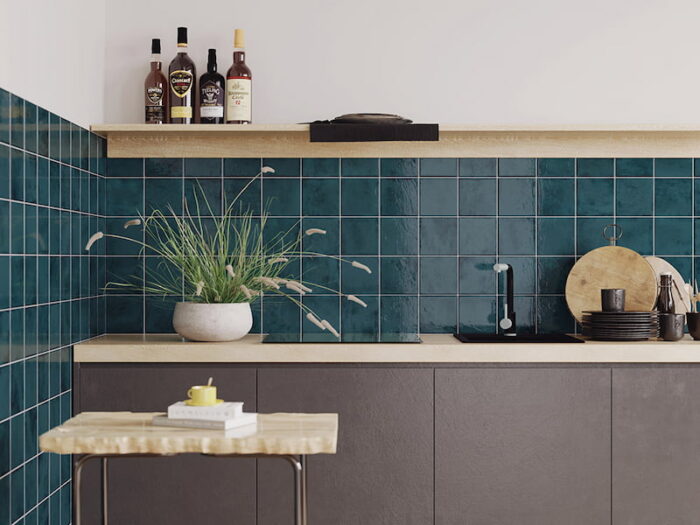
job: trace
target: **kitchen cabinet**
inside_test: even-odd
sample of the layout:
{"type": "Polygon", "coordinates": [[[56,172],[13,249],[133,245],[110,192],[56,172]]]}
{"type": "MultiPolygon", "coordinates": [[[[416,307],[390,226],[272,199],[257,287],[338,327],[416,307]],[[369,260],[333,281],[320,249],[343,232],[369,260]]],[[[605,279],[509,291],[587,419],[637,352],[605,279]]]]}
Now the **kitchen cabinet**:
{"type": "MultiPolygon", "coordinates": [[[[309,524],[357,525],[426,525],[433,521],[433,369],[305,367],[301,368],[265,368],[258,370],[258,405],[261,412],[280,411],[337,412],[339,416],[338,454],[308,457],[309,524]]],[[[288,466],[273,459],[259,460],[258,481],[258,525],[278,525],[292,522],[291,473],[288,466]]]]}
{"type": "Polygon", "coordinates": [[[435,525],[442,525],[500,525],[514,523],[521,525],[601,525],[610,523],[610,369],[528,369],[453,369],[435,370],[435,525]]]}
{"type": "Polygon", "coordinates": [[[700,524],[700,503],[698,499],[700,492],[700,371],[696,368],[660,367],[656,368],[622,368],[613,370],[613,507],[613,524],[621,525],[700,524]]]}
{"type": "MultiPolygon", "coordinates": [[[[204,523],[219,524],[230,523],[233,515],[237,525],[255,525],[256,459],[222,459],[187,455],[169,458],[119,458],[110,460],[109,475],[110,521],[119,524],[142,525],[166,524],[171,525],[187,525],[204,523]]],[[[109,364],[81,369],[77,378],[78,388],[77,411],[161,411],[175,400],[185,398],[185,388],[189,385],[205,383],[209,376],[214,377],[221,397],[245,401],[246,410],[254,411],[256,406],[255,368],[238,368],[207,365],[158,365],[152,366],[117,364],[109,364]]],[[[84,525],[100,524],[99,462],[95,460],[86,465],[84,472],[83,493],[84,525]]]]}

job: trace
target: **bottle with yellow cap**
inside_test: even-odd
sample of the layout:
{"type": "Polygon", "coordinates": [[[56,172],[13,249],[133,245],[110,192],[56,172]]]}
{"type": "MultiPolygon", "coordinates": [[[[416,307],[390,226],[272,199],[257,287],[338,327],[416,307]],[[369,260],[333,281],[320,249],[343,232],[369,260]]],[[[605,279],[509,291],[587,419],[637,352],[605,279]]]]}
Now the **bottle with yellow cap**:
{"type": "Polygon", "coordinates": [[[233,63],[227,72],[226,83],[226,122],[234,124],[250,124],[252,121],[252,74],[245,61],[245,52],[244,31],[241,29],[236,29],[234,35],[234,42],[233,63]]]}

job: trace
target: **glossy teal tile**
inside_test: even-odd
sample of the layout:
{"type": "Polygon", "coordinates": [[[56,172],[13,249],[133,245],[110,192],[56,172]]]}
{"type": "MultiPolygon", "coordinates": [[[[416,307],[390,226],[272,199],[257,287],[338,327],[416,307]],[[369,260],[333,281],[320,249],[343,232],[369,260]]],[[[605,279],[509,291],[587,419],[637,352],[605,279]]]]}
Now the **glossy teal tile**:
{"type": "Polygon", "coordinates": [[[380,294],[414,294],[418,292],[418,257],[382,257],[380,261],[381,272],[380,289],[380,294]]]}
{"type": "Polygon", "coordinates": [[[567,255],[574,254],[575,250],[575,220],[572,218],[541,218],[537,220],[537,242],[538,254],[543,255],[567,255]]]}
{"type": "Polygon", "coordinates": [[[655,212],[657,216],[687,216],[692,215],[693,211],[692,181],[689,179],[682,179],[667,178],[655,180],[655,212]]]}
{"type": "Polygon", "coordinates": [[[460,201],[459,210],[460,215],[466,216],[483,215],[496,215],[497,211],[496,186],[496,179],[461,179],[459,182],[459,197],[460,201]]]}
{"type": "Polygon", "coordinates": [[[314,177],[335,178],[339,177],[340,169],[340,160],[337,158],[304,158],[302,161],[302,177],[314,177]]]}
{"type": "Polygon", "coordinates": [[[422,179],[420,186],[420,212],[422,216],[458,215],[458,187],[456,179],[440,178],[433,179],[422,179]]]}
{"type": "Polygon", "coordinates": [[[197,178],[184,181],[184,196],[187,207],[192,215],[201,216],[217,216],[221,215],[222,207],[222,179],[203,179],[197,178]]]}
{"type": "Polygon", "coordinates": [[[221,178],[223,166],[222,159],[210,158],[186,158],[184,161],[184,177],[211,178],[221,178]]]}
{"type": "Polygon", "coordinates": [[[9,198],[11,194],[10,191],[10,149],[6,146],[0,143],[0,198],[9,198]]]}
{"type": "Polygon", "coordinates": [[[605,226],[614,222],[611,216],[606,217],[592,218],[578,218],[576,222],[577,232],[576,236],[577,242],[577,254],[582,255],[596,248],[609,245],[609,241],[603,238],[603,230],[605,226]]]}
{"type": "Polygon", "coordinates": [[[234,215],[250,213],[254,215],[261,215],[261,190],[262,184],[260,178],[225,178],[223,182],[224,194],[224,207],[227,208],[232,205],[232,211],[234,215]]]}
{"type": "Polygon", "coordinates": [[[535,253],[535,226],[534,219],[524,218],[504,218],[499,220],[499,237],[498,241],[500,253],[506,255],[527,255],[535,253]]]}
{"type": "Polygon", "coordinates": [[[341,316],[343,340],[351,342],[358,340],[360,341],[365,340],[362,335],[379,333],[379,297],[361,296],[360,298],[367,304],[367,308],[362,308],[361,306],[351,302],[345,301],[341,302],[342,308],[341,316]]]}
{"type": "Polygon", "coordinates": [[[379,257],[360,257],[352,257],[353,260],[365,265],[371,269],[371,274],[362,269],[353,267],[344,266],[341,278],[341,292],[345,294],[377,294],[379,291],[379,257]]]}
{"type": "Polygon", "coordinates": [[[343,216],[377,216],[379,212],[379,181],[375,179],[370,179],[362,178],[354,179],[350,178],[341,180],[341,212],[343,216]]]}
{"type": "Polygon", "coordinates": [[[568,309],[564,296],[541,296],[537,298],[538,309],[537,307],[537,324],[539,333],[573,333],[576,327],[576,324],[568,309]]]}
{"type": "Polygon", "coordinates": [[[459,252],[458,219],[454,218],[432,218],[429,217],[420,219],[420,251],[421,255],[455,255],[459,252]]]}
{"type": "Polygon", "coordinates": [[[141,178],[144,174],[144,159],[138,158],[131,158],[127,159],[121,158],[109,158],[107,161],[107,177],[134,178],[141,178]]]}
{"type": "Polygon", "coordinates": [[[498,160],[494,158],[481,158],[475,159],[467,158],[459,159],[459,175],[462,177],[496,177],[498,170],[498,160]]]}
{"type": "Polygon", "coordinates": [[[537,292],[540,294],[564,294],[566,282],[569,273],[575,262],[574,257],[540,257],[537,261],[537,292]]]}
{"type": "Polygon", "coordinates": [[[581,179],[577,181],[577,213],[581,216],[600,216],[613,214],[614,208],[614,183],[613,179],[581,179]]]}
{"type": "Polygon", "coordinates": [[[265,178],[262,185],[263,199],[263,212],[278,216],[299,216],[301,211],[300,200],[301,183],[299,178],[282,179],[265,178]]]}
{"type": "Polygon", "coordinates": [[[618,245],[640,253],[643,255],[652,255],[654,248],[654,221],[651,217],[647,218],[618,218],[614,221],[622,228],[623,232],[622,238],[617,243],[618,245]]]}
{"type": "Polygon", "coordinates": [[[459,260],[459,293],[464,294],[494,294],[496,289],[496,275],[492,267],[496,262],[495,257],[461,257],[459,260]]]}
{"type": "Polygon", "coordinates": [[[653,173],[653,159],[647,158],[625,158],[616,160],[616,177],[652,177],[653,173]]]}
{"type": "Polygon", "coordinates": [[[605,158],[589,158],[585,159],[577,159],[577,177],[613,177],[615,173],[615,165],[613,159],[605,158]]]}
{"type": "Polygon", "coordinates": [[[0,87],[0,142],[9,143],[10,129],[9,122],[10,124],[10,94],[5,90],[0,87]]]}
{"type": "MultiPolygon", "coordinates": [[[[166,215],[183,213],[183,179],[154,178],[145,180],[145,213],[150,214],[155,210],[159,210],[166,215]]],[[[141,208],[136,202],[131,207],[121,206],[118,210],[123,213],[113,213],[110,215],[122,215],[133,216],[135,208],[141,208]]],[[[109,179],[108,184],[109,188],[113,180],[120,180],[118,179],[109,179]]]]}
{"type": "MultiPolygon", "coordinates": [[[[181,158],[146,158],[144,162],[144,175],[147,177],[167,177],[172,178],[181,177],[183,174],[184,160],[181,158]]],[[[138,166],[134,166],[135,167],[129,171],[132,173],[139,173],[138,166]]],[[[131,159],[110,159],[110,162],[116,160],[133,160],[131,159]]]]}
{"type": "Polygon", "coordinates": [[[385,159],[380,159],[380,173],[381,177],[409,177],[414,178],[418,176],[419,161],[415,158],[387,158],[385,159]]]}
{"type": "Polygon", "coordinates": [[[519,177],[534,177],[536,173],[535,167],[536,163],[535,159],[527,158],[501,158],[499,161],[499,176],[504,177],[514,176],[519,177]]]}
{"type": "MultiPolygon", "coordinates": [[[[314,284],[308,284],[316,293],[333,293],[328,290],[340,290],[341,286],[340,281],[340,274],[341,262],[336,259],[327,257],[320,256],[318,257],[304,257],[303,262],[303,278],[305,282],[314,284]]],[[[347,264],[343,264],[343,271],[353,271],[356,269],[347,264]]]]}
{"type": "Polygon", "coordinates": [[[10,203],[6,201],[0,200],[0,253],[5,254],[10,253],[10,235],[11,231],[10,210],[10,203]]]}
{"type": "Polygon", "coordinates": [[[430,177],[434,176],[441,177],[454,177],[458,175],[458,159],[450,158],[424,158],[420,160],[420,173],[422,177],[430,177]]]}
{"type": "Polygon", "coordinates": [[[544,158],[537,161],[537,173],[538,177],[571,177],[575,176],[575,160],[571,158],[544,158]]]}
{"type": "Polygon", "coordinates": [[[615,181],[616,193],[616,211],[617,215],[626,216],[649,216],[653,214],[654,200],[653,183],[652,179],[640,178],[630,178],[628,179],[618,179],[615,181]]]}
{"type": "Polygon", "coordinates": [[[534,215],[536,207],[536,187],[534,178],[516,178],[512,179],[500,179],[498,185],[499,189],[498,198],[500,215],[534,215]]]}
{"type": "MultiPolygon", "coordinates": [[[[326,320],[333,326],[339,329],[341,325],[340,322],[340,297],[311,296],[307,295],[302,298],[303,304],[312,309],[317,318],[326,320]]],[[[322,330],[314,324],[304,318],[301,325],[303,336],[303,340],[311,342],[331,342],[338,341],[336,337],[326,330],[322,330]]]]}
{"type": "Polygon", "coordinates": [[[145,296],[145,312],[144,329],[146,333],[174,333],[172,322],[173,314],[176,302],[183,299],[177,297],[145,296]]]}
{"type": "Polygon", "coordinates": [[[301,159],[297,158],[271,158],[269,159],[263,159],[262,165],[274,169],[274,173],[265,174],[266,177],[299,177],[301,174],[301,159]]]}
{"type": "Polygon", "coordinates": [[[10,107],[9,111],[10,123],[10,144],[19,148],[24,148],[24,100],[14,94],[10,94],[10,107]]]}
{"type": "Polygon", "coordinates": [[[224,177],[255,177],[260,172],[262,165],[261,159],[257,158],[224,158],[223,173],[224,177]]]}
{"type": "Polygon", "coordinates": [[[303,197],[302,206],[302,214],[306,216],[326,216],[339,215],[340,211],[339,200],[340,185],[337,179],[306,179],[302,181],[302,193],[303,197]]]}
{"type": "Polygon", "coordinates": [[[279,333],[293,335],[299,335],[301,331],[301,324],[302,320],[301,311],[294,303],[282,297],[276,296],[270,296],[264,298],[262,305],[263,313],[263,331],[266,333],[279,333]]]}
{"type": "Polygon", "coordinates": [[[383,179],[380,181],[381,203],[380,211],[382,216],[393,216],[418,215],[418,183],[417,179],[412,179],[402,178],[400,179],[383,179]]]}
{"type": "Polygon", "coordinates": [[[381,309],[380,325],[382,334],[394,334],[417,333],[419,328],[418,323],[418,297],[415,295],[405,295],[401,296],[384,296],[380,297],[381,309]]]}
{"type": "Polygon", "coordinates": [[[459,253],[462,255],[491,255],[496,254],[496,218],[459,218],[459,253]]]}
{"type": "Polygon", "coordinates": [[[421,296],[419,313],[420,317],[420,333],[456,333],[457,329],[458,305],[458,298],[455,296],[421,296]]]}
{"type": "Polygon", "coordinates": [[[0,522],[4,525],[11,523],[11,510],[10,487],[10,481],[11,477],[9,476],[0,477],[0,522]]]}
{"type": "Polygon", "coordinates": [[[44,157],[48,156],[48,133],[49,129],[48,120],[48,112],[45,108],[37,107],[37,141],[36,152],[44,157]]]}
{"type": "Polygon", "coordinates": [[[379,173],[379,159],[364,158],[346,158],[341,160],[341,177],[378,177],[379,173]]]}
{"type": "Polygon", "coordinates": [[[464,296],[459,298],[459,333],[495,333],[496,329],[496,303],[493,297],[466,297],[464,296]]]}
{"type": "Polygon", "coordinates": [[[107,308],[110,313],[107,317],[107,333],[142,333],[144,328],[143,325],[143,296],[125,296],[109,295],[107,298],[107,308]]]}
{"type": "Polygon", "coordinates": [[[423,256],[420,260],[420,294],[428,293],[433,294],[449,293],[454,294],[458,293],[459,288],[458,273],[459,257],[431,257],[423,256]]]}
{"type": "MultiPolygon", "coordinates": [[[[143,210],[143,182],[141,179],[129,178],[109,178],[107,182],[106,186],[109,197],[107,204],[107,214],[115,216],[133,216],[143,210]]],[[[172,183],[164,185],[167,187],[172,187],[172,183]]],[[[62,178],[62,190],[65,182],[62,178]]],[[[161,191],[159,187],[157,191],[161,191]]]]}
{"type": "MultiPolygon", "coordinates": [[[[532,294],[536,293],[536,284],[537,274],[535,257],[515,257],[501,256],[498,262],[507,264],[511,266],[515,275],[514,284],[514,293],[519,294],[532,294]]],[[[498,279],[498,293],[505,294],[505,278],[503,274],[498,279]]]]}
{"type": "Polygon", "coordinates": [[[660,218],[655,220],[655,254],[662,256],[667,255],[692,255],[692,220],[683,218],[660,218]]]}
{"type": "Polygon", "coordinates": [[[666,257],[665,260],[673,266],[681,275],[685,283],[692,282],[693,262],[693,257],[666,257]]]}
{"type": "Polygon", "coordinates": [[[555,179],[542,179],[537,181],[538,210],[538,214],[544,216],[570,216],[575,214],[575,190],[574,186],[575,180],[572,178],[557,178],[555,179]]]}
{"type": "Polygon", "coordinates": [[[379,227],[379,222],[377,218],[341,218],[341,253],[345,255],[372,255],[377,254],[378,249],[379,227]]]}
{"type": "Polygon", "coordinates": [[[10,194],[11,198],[17,201],[24,201],[25,194],[24,185],[24,170],[25,164],[24,162],[25,154],[21,151],[13,149],[14,150],[10,150],[10,194]]]}
{"type": "Polygon", "coordinates": [[[380,247],[382,255],[417,255],[419,242],[418,235],[418,218],[380,218],[380,247]]]}
{"type": "Polygon", "coordinates": [[[693,177],[693,163],[692,159],[676,158],[663,158],[654,160],[655,177],[693,177]]]}
{"type": "Polygon", "coordinates": [[[303,249],[308,252],[318,253],[332,255],[336,255],[340,253],[340,218],[318,217],[304,218],[302,222],[302,230],[306,231],[311,228],[317,228],[325,231],[325,234],[316,234],[309,236],[305,236],[303,240],[303,249]]]}
{"type": "Polygon", "coordinates": [[[49,170],[49,160],[42,158],[37,158],[36,193],[36,203],[43,205],[49,205],[49,191],[50,187],[49,170]]]}

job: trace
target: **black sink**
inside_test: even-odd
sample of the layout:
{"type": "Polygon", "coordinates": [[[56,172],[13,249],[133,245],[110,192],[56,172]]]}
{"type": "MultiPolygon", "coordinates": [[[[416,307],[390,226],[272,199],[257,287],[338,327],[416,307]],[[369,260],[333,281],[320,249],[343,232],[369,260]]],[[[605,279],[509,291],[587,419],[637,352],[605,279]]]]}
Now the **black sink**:
{"type": "Polygon", "coordinates": [[[566,334],[520,334],[510,335],[487,333],[461,333],[454,336],[463,343],[583,343],[583,340],[566,334]]]}

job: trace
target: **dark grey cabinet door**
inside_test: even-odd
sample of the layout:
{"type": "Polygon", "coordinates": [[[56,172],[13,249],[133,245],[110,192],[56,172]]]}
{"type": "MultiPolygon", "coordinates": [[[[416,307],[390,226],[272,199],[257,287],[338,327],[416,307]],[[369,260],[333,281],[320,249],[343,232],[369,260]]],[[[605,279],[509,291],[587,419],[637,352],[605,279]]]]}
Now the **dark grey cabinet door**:
{"type": "Polygon", "coordinates": [[[620,525],[699,524],[700,517],[700,368],[659,368],[655,369],[614,369],[613,381],[613,524],[620,525]]]}
{"type": "MultiPolygon", "coordinates": [[[[358,525],[431,525],[433,518],[433,371],[429,369],[351,368],[320,368],[259,369],[259,411],[264,412],[339,412],[339,441],[336,455],[313,455],[308,460],[309,524],[358,525]]],[[[259,460],[258,485],[258,525],[281,525],[292,522],[292,475],[289,467],[278,460],[259,460]]]]}
{"type": "MultiPolygon", "coordinates": [[[[171,458],[126,458],[110,460],[110,521],[119,524],[142,525],[166,524],[170,525],[217,524],[255,525],[255,495],[256,464],[254,459],[230,459],[205,457],[197,455],[185,455],[171,458]]],[[[170,404],[185,397],[186,389],[191,385],[204,383],[210,376],[214,377],[220,396],[228,400],[242,400],[247,411],[256,411],[256,369],[235,369],[231,367],[206,365],[107,365],[81,366],[78,392],[81,411],[162,411],[170,404]]],[[[100,524],[99,466],[95,463],[86,465],[83,487],[84,524],[89,525],[100,524]]]]}
{"type": "Polygon", "coordinates": [[[600,369],[509,369],[437,370],[435,378],[436,395],[435,400],[435,504],[437,525],[506,525],[602,525],[610,523],[610,370],[600,369]]]}

